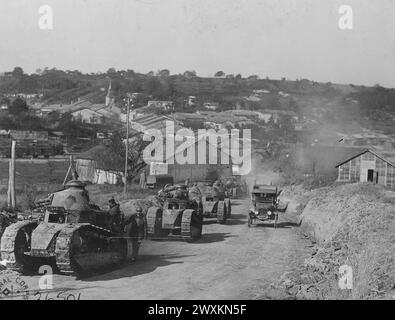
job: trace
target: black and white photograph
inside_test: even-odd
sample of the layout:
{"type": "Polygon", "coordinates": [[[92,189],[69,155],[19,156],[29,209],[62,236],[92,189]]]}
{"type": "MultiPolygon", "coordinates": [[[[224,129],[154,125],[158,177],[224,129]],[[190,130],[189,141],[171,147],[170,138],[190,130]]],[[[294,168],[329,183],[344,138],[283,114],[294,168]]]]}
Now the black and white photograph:
{"type": "Polygon", "coordinates": [[[253,312],[273,300],[395,300],[395,0],[0,0],[0,301],[11,300],[129,300],[142,318],[185,319],[211,316],[243,319],[252,317],[253,312]]]}

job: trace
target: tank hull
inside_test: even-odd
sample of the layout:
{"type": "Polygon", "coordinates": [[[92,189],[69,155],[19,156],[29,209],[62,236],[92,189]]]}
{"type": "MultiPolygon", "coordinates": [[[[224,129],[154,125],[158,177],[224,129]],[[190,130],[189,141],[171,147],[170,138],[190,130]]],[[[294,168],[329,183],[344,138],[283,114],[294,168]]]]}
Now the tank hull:
{"type": "Polygon", "coordinates": [[[120,265],[129,259],[137,258],[140,241],[138,236],[129,235],[129,236],[116,234],[108,230],[87,223],[75,224],[38,223],[37,221],[20,221],[6,228],[1,240],[1,257],[7,268],[20,272],[28,270],[36,270],[39,266],[47,264],[53,266],[59,271],[64,274],[79,276],[87,275],[92,272],[120,265]]]}

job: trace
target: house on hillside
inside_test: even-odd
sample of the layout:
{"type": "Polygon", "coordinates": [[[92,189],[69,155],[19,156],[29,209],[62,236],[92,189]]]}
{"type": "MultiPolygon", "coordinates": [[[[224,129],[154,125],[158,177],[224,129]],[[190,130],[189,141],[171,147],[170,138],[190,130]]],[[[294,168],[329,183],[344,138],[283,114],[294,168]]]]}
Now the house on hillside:
{"type": "Polygon", "coordinates": [[[174,111],[174,105],[173,101],[148,101],[147,106],[147,107],[154,108],[158,110],[167,111],[174,111]]]}
{"type": "Polygon", "coordinates": [[[28,140],[48,140],[48,132],[46,131],[36,131],[18,130],[10,130],[9,133],[12,139],[17,140],[15,141],[28,140]]]}
{"type": "Polygon", "coordinates": [[[136,118],[130,121],[130,127],[135,130],[142,133],[149,129],[156,129],[162,131],[160,132],[164,132],[166,128],[166,121],[170,121],[175,123],[175,130],[177,130],[181,128],[180,123],[179,121],[163,115],[148,114],[136,118]]]}
{"type": "Polygon", "coordinates": [[[89,109],[83,109],[71,113],[72,116],[75,120],[90,124],[102,124],[104,121],[104,116],[101,114],[93,110],[89,109]]]}
{"type": "Polygon", "coordinates": [[[276,110],[266,109],[264,110],[260,110],[259,118],[267,122],[271,120],[269,119],[273,119],[273,120],[276,124],[282,116],[286,116],[291,117],[292,121],[296,123],[296,122],[300,121],[298,116],[295,112],[286,110],[276,110]]]}
{"type": "Polygon", "coordinates": [[[94,104],[88,101],[80,101],[72,105],[67,109],[70,111],[73,118],[82,122],[92,124],[101,124],[105,122],[105,120],[118,120],[120,112],[118,113],[119,108],[111,106],[107,106],[104,104],[94,104]]]}
{"type": "Polygon", "coordinates": [[[104,146],[100,145],[94,147],[83,153],[79,154],[76,158],[76,168],[80,181],[88,181],[94,184],[121,184],[124,180],[124,176],[121,169],[123,160],[120,158],[112,159],[112,153],[104,146]]]}
{"type": "Polygon", "coordinates": [[[203,107],[207,110],[215,111],[218,110],[219,106],[219,103],[217,102],[207,102],[203,104],[203,107]]]}
{"type": "Polygon", "coordinates": [[[55,112],[61,114],[64,112],[63,105],[61,104],[53,104],[49,105],[46,105],[36,109],[35,110],[36,115],[40,117],[46,117],[55,112]]]}
{"type": "Polygon", "coordinates": [[[3,101],[0,105],[0,112],[8,112],[9,106],[9,104],[7,102],[3,101]]]}
{"type": "Polygon", "coordinates": [[[337,181],[342,182],[370,182],[383,185],[391,189],[395,189],[395,153],[388,153],[378,152],[377,150],[369,149],[365,149],[365,150],[357,153],[345,159],[336,166],[338,170],[338,177],[337,181]]]}
{"type": "Polygon", "coordinates": [[[196,107],[197,103],[197,99],[196,96],[188,96],[187,102],[187,106],[190,107],[196,107]]]}

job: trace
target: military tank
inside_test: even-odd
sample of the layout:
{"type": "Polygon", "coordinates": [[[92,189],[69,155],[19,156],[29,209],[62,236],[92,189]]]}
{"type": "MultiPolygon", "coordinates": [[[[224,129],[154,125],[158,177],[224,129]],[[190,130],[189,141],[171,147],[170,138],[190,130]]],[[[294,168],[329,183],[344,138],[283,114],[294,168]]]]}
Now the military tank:
{"type": "Polygon", "coordinates": [[[121,264],[129,259],[133,260],[137,258],[139,247],[144,234],[144,215],[122,214],[122,225],[115,226],[112,218],[107,211],[102,210],[89,202],[89,194],[85,188],[85,184],[77,180],[72,180],[66,184],[65,189],[51,194],[47,200],[43,218],[16,222],[6,228],[1,239],[1,257],[7,268],[20,272],[31,269],[35,269],[44,264],[55,266],[62,274],[81,276],[94,271],[111,267],[121,264]]]}
{"type": "Polygon", "coordinates": [[[147,225],[147,236],[152,239],[161,239],[171,237],[181,239],[190,242],[196,241],[201,238],[203,221],[201,207],[199,207],[199,203],[192,201],[188,198],[188,191],[185,185],[177,185],[175,186],[167,186],[159,192],[159,202],[162,206],[154,206],[149,208],[146,215],[147,225]]]}
{"type": "Polygon", "coordinates": [[[230,199],[225,197],[225,193],[221,193],[219,196],[215,196],[214,188],[211,184],[206,182],[202,187],[201,185],[202,194],[203,216],[206,218],[216,218],[219,224],[226,224],[227,219],[231,217],[231,204],[230,199]]]}

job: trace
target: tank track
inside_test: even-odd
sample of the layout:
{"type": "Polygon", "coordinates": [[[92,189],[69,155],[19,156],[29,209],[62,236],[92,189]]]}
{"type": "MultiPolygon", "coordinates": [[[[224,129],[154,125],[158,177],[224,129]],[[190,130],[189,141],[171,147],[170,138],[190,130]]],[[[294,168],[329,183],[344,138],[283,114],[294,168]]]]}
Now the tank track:
{"type": "Polygon", "coordinates": [[[156,228],[157,212],[161,209],[158,207],[151,207],[150,209],[149,207],[146,217],[147,224],[146,222],[147,234],[149,236],[155,236],[157,232],[156,228]]]}
{"type": "MultiPolygon", "coordinates": [[[[25,228],[30,226],[33,227],[37,227],[37,221],[26,220],[28,221],[20,221],[13,224],[7,227],[4,232],[1,239],[1,259],[6,260],[6,268],[20,273],[23,272],[24,268],[29,266],[27,261],[21,262],[23,261],[17,261],[18,259],[15,253],[15,247],[17,243],[18,239],[17,240],[18,232],[25,228]]],[[[29,256],[24,256],[23,259],[29,260],[29,256]]]]}
{"type": "Polygon", "coordinates": [[[181,224],[181,235],[184,240],[188,241],[192,241],[196,240],[201,237],[195,238],[192,232],[193,231],[191,227],[192,217],[196,215],[196,214],[194,210],[193,210],[188,209],[183,212],[181,224]]]}
{"type": "MultiPolygon", "coordinates": [[[[71,225],[61,231],[58,236],[56,242],[56,247],[55,251],[56,257],[56,264],[60,272],[64,274],[69,275],[78,276],[83,275],[92,271],[98,270],[117,263],[121,263],[121,260],[126,259],[126,250],[124,255],[124,259],[120,259],[109,263],[104,263],[100,265],[97,264],[92,268],[86,266],[82,266],[73,260],[72,251],[71,253],[72,238],[76,231],[89,232],[93,232],[105,241],[112,237],[115,237],[115,235],[109,231],[96,226],[88,225],[71,225]]],[[[96,256],[96,261],[106,261],[104,260],[100,259],[100,255],[104,253],[99,253],[95,252],[96,256]]]]}

